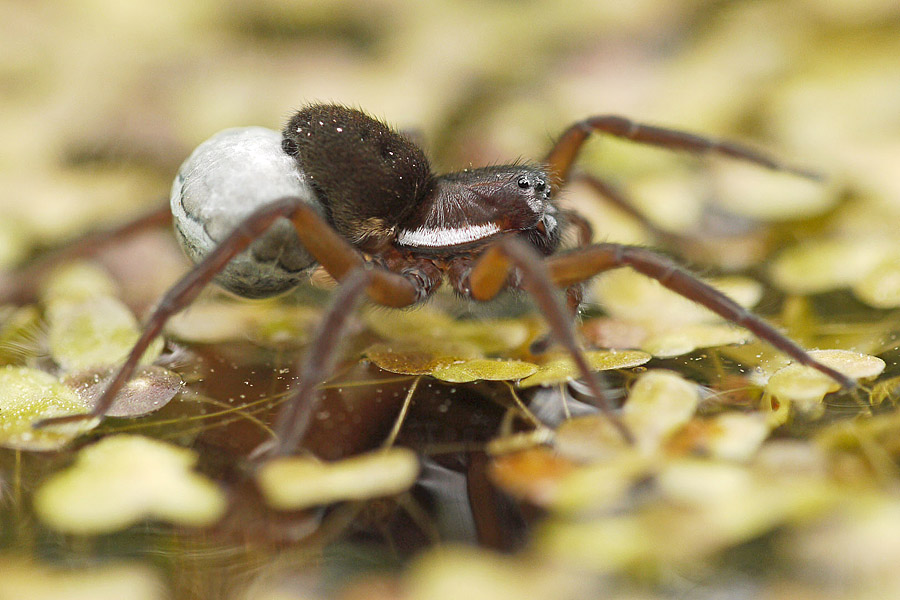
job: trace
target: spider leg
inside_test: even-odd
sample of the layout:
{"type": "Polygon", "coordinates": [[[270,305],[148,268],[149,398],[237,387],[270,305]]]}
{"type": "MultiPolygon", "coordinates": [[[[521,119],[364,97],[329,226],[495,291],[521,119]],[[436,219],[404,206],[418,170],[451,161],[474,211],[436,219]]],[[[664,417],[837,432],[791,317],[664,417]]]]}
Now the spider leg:
{"type": "Polygon", "coordinates": [[[800,346],[768,323],[674,262],[663,256],[643,248],[611,243],[599,243],[588,247],[549,257],[547,263],[550,279],[558,286],[568,286],[588,279],[605,270],[626,266],[657,281],[674,292],[708,309],[727,320],[750,331],[755,335],[798,362],[812,367],[831,378],[847,389],[854,389],[857,385],[853,379],[815,359],[800,346]]]}
{"type": "Polygon", "coordinates": [[[766,168],[788,172],[807,178],[817,180],[822,179],[821,175],[815,172],[783,163],[761,152],[743,144],[701,136],[683,131],[642,124],[622,117],[610,115],[598,115],[576,122],[563,132],[545,158],[549,173],[556,179],[559,185],[565,185],[569,179],[570,170],[582,146],[590,135],[595,132],[606,134],[640,143],[668,149],[684,151],[696,154],[713,153],[756,164],[766,168]]]}
{"type": "Polygon", "coordinates": [[[8,303],[22,304],[33,300],[39,286],[51,269],[60,264],[81,257],[91,255],[106,246],[129,238],[138,232],[170,224],[173,217],[167,203],[128,222],[108,230],[88,233],[60,247],[45,253],[16,271],[0,279],[0,303],[8,303]]]}
{"type": "MultiPolygon", "coordinates": [[[[273,202],[253,212],[211,252],[167,292],[148,319],[140,336],[126,360],[89,413],[44,419],[35,423],[35,427],[78,421],[87,418],[103,416],[114,402],[115,396],[133,373],[140,359],[154,338],[158,336],[169,319],[189,305],[206,285],[211,282],[230,260],[243,251],[281,217],[291,219],[304,246],[336,280],[343,281],[353,270],[363,268],[366,263],[350,244],[337,233],[298,197],[287,197],[273,202]]],[[[407,306],[423,299],[435,285],[429,286],[418,269],[406,276],[381,269],[373,269],[365,291],[373,301],[386,306],[397,307],[407,306]]]]}
{"type": "MultiPolygon", "coordinates": [[[[510,267],[515,266],[522,275],[524,288],[534,299],[550,327],[553,336],[569,353],[600,407],[627,442],[633,442],[633,436],[624,424],[614,413],[601,375],[591,369],[576,338],[572,317],[558,297],[556,289],[542,257],[527,244],[513,237],[507,237],[487,250],[475,264],[469,278],[470,295],[477,300],[488,300],[498,293],[506,281],[510,267]]],[[[568,287],[581,282],[572,282],[568,287]]]]}
{"type": "MultiPolygon", "coordinates": [[[[588,220],[574,210],[562,210],[563,221],[575,232],[575,247],[583,247],[589,245],[593,239],[593,228],[588,220]]],[[[583,301],[584,291],[582,283],[577,283],[565,289],[566,307],[573,321],[577,318],[583,301]]],[[[552,334],[548,332],[531,343],[530,350],[533,354],[542,354],[548,349],[553,340],[552,334]]]]}
{"type": "Polygon", "coordinates": [[[345,335],[350,316],[358,305],[373,277],[373,271],[358,267],[347,275],[340,284],[314,335],[301,365],[299,384],[291,393],[278,415],[275,426],[275,443],[264,452],[270,456],[285,455],[290,453],[302,439],[318,406],[317,386],[329,376],[334,368],[339,342],[345,335]]]}
{"type": "MultiPolygon", "coordinates": [[[[583,284],[578,283],[568,287],[565,290],[565,305],[568,313],[573,323],[577,321],[581,307],[583,303],[584,289],[583,284]]],[[[530,343],[529,351],[533,354],[539,355],[545,353],[550,346],[553,340],[553,334],[549,332],[530,343]]]]}
{"type": "MultiPolygon", "coordinates": [[[[266,456],[288,455],[302,439],[319,404],[317,386],[329,376],[334,369],[339,342],[345,335],[349,318],[373,282],[383,271],[378,268],[358,267],[349,273],[341,282],[315,333],[300,369],[300,384],[291,393],[276,420],[274,445],[261,449],[266,456]]],[[[419,272],[413,264],[406,272],[414,286],[423,285],[424,293],[430,295],[440,278],[440,272],[419,272]]],[[[391,436],[395,438],[408,406],[409,397],[401,412],[391,436]]]]}

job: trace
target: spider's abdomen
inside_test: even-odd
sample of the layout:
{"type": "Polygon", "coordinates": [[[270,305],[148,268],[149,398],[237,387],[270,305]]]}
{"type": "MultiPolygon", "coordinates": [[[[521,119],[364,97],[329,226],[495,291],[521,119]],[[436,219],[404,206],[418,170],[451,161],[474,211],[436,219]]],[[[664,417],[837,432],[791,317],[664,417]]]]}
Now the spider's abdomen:
{"type": "MultiPolygon", "coordinates": [[[[199,262],[248,216],[259,207],[285,196],[299,197],[312,206],[317,207],[316,195],[293,160],[282,152],[280,133],[261,127],[246,127],[223,130],[199,145],[183,163],[173,183],[170,200],[176,234],[186,254],[195,262],[199,262]]],[[[232,260],[216,277],[216,282],[233,292],[245,297],[258,298],[279,294],[295,287],[306,278],[306,271],[316,260],[304,249],[291,223],[282,218],[247,249],[232,260]]]]}
{"type": "Polygon", "coordinates": [[[294,158],[318,194],[331,222],[339,233],[365,250],[377,250],[391,240],[395,234],[398,223],[410,213],[431,185],[431,170],[424,152],[406,138],[383,123],[360,111],[337,105],[314,104],[305,107],[296,113],[284,128],[282,146],[285,152],[294,158]]]}

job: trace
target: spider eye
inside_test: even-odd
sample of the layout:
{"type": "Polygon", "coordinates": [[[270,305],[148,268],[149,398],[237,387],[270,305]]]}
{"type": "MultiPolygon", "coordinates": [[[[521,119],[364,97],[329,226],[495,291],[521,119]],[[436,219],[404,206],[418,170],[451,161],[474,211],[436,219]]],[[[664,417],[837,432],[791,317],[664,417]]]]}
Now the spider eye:
{"type": "Polygon", "coordinates": [[[523,177],[522,177],[518,179],[517,183],[518,187],[522,189],[526,189],[530,187],[530,184],[527,178],[523,177]]]}

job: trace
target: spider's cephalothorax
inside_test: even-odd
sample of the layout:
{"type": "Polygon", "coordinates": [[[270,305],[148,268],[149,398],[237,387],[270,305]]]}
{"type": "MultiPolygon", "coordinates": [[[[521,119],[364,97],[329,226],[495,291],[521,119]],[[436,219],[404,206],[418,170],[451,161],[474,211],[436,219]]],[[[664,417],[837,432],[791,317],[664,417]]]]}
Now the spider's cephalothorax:
{"type": "Polygon", "coordinates": [[[558,210],[551,201],[551,187],[544,169],[536,166],[506,165],[467,170],[438,177],[428,194],[409,217],[402,222],[396,241],[396,245],[422,253],[441,254],[457,250],[462,251],[483,246],[505,233],[520,233],[543,254],[550,254],[556,250],[559,244],[558,210]]]}
{"type": "MultiPolygon", "coordinates": [[[[603,133],[650,145],[696,153],[711,152],[808,177],[815,174],[789,167],[745,146],[637,123],[615,116],[593,116],[573,124],[564,131],[541,163],[494,166],[434,176],[423,151],[406,137],[363,112],[338,105],[312,104],[295,113],[280,136],[271,130],[252,128],[225,131],[198,147],[181,168],[173,186],[171,204],[178,235],[197,265],[163,297],[126,361],[90,414],[104,415],[144,353],[169,318],[188,305],[213,278],[239,294],[259,297],[295,287],[299,276],[317,263],[341,284],[305,358],[300,382],[279,417],[274,452],[290,453],[303,434],[315,409],[315,387],[332,371],[337,344],[355,304],[363,294],[384,307],[406,307],[426,300],[446,278],[460,295],[479,301],[490,300],[505,287],[520,287],[532,295],[556,340],[569,352],[602,408],[610,411],[603,388],[576,341],[572,321],[583,282],[608,269],[628,266],[750,331],[799,362],[811,366],[849,388],[855,381],[821,362],[776,329],[668,259],[643,248],[611,243],[591,243],[588,222],[574,213],[557,210],[551,195],[572,180],[572,167],[582,146],[592,133],[603,133]],[[560,230],[568,223],[579,228],[579,246],[559,253],[560,230]],[[567,289],[568,311],[554,291],[567,289]]],[[[615,188],[585,173],[577,175],[606,197],[639,216],[615,188]]],[[[610,412],[610,419],[628,439],[628,429],[610,412]]],[[[75,417],[61,417],[46,422],[70,421],[75,417]]]]}

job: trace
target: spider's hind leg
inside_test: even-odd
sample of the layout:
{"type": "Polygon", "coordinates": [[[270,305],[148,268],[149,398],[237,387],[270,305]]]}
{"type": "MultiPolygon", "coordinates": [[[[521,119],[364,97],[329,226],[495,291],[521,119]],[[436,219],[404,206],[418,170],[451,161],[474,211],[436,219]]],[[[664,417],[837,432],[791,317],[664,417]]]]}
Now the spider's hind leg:
{"type": "MultiPolygon", "coordinates": [[[[381,267],[361,264],[342,279],[329,307],[325,312],[303,360],[300,371],[300,382],[289,396],[277,418],[273,443],[267,444],[257,450],[254,455],[277,456],[291,453],[302,440],[309,427],[319,403],[318,385],[332,374],[337,358],[339,343],[345,336],[350,318],[361,301],[377,282],[384,280],[387,274],[397,275],[381,267]]],[[[401,270],[399,280],[416,290],[419,297],[424,298],[430,296],[440,283],[441,273],[428,263],[411,263],[401,270]]],[[[395,438],[416,387],[414,383],[389,438],[395,438]]]]}
{"type": "MultiPolygon", "coordinates": [[[[271,225],[280,218],[291,219],[304,246],[335,279],[342,281],[356,270],[366,268],[365,262],[359,253],[298,197],[285,197],[257,209],[236,228],[211,252],[168,291],[148,319],[141,335],[128,356],[91,411],[83,414],[49,418],[36,423],[35,428],[104,416],[113,403],[118,392],[131,376],[148,346],[162,331],[169,319],[188,306],[228,263],[268,230],[271,225]]],[[[372,268],[364,290],[371,299],[386,306],[401,307],[413,304],[425,298],[437,286],[429,277],[432,273],[413,268],[407,273],[394,273],[382,268],[372,268]]]]}

